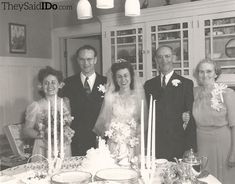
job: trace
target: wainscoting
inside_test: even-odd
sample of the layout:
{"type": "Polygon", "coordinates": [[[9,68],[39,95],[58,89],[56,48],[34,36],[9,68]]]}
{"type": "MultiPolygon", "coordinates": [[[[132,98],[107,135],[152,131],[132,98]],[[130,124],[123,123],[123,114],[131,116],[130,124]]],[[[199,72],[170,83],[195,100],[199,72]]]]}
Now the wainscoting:
{"type": "Polygon", "coordinates": [[[37,74],[39,70],[43,67],[47,65],[51,65],[51,59],[34,58],[12,57],[0,57],[0,135],[4,134],[3,129],[4,126],[21,122],[23,122],[25,109],[26,109],[27,105],[33,101],[38,99],[39,97],[37,89],[37,74]]]}

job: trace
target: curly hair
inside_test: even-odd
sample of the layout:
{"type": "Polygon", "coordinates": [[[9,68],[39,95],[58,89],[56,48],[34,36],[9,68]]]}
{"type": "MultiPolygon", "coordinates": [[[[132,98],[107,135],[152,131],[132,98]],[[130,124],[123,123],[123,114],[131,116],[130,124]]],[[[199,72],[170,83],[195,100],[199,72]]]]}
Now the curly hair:
{"type": "Polygon", "coordinates": [[[216,80],[217,80],[221,73],[222,73],[220,65],[218,64],[219,63],[208,58],[205,59],[201,60],[197,65],[194,72],[194,76],[197,80],[198,79],[199,71],[200,66],[205,63],[207,63],[213,65],[214,67],[215,74],[217,75],[215,79],[216,80]]]}
{"type": "Polygon", "coordinates": [[[38,77],[38,81],[42,84],[44,79],[48,76],[51,75],[55,76],[60,84],[63,80],[63,76],[61,71],[56,70],[49,66],[46,66],[46,67],[39,70],[38,77]]]}
{"type": "Polygon", "coordinates": [[[124,62],[115,63],[111,66],[112,76],[115,88],[115,91],[119,91],[120,89],[120,87],[117,82],[116,75],[117,71],[121,69],[128,69],[128,70],[130,73],[131,80],[130,85],[130,89],[133,90],[134,88],[134,70],[130,62],[128,61],[122,61],[124,62]]]}

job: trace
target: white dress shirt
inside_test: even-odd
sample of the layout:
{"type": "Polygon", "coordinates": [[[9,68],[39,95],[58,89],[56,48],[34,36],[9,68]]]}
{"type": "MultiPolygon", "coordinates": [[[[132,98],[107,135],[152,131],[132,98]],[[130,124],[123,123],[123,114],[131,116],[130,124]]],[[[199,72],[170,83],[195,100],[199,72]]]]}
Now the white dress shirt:
{"type": "MultiPolygon", "coordinates": [[[[168,82],[173,74],[174,71],[171,71],[171,72],[165,75],[165,84],[167,85],[168,82]]],[[[162,82],[164,74],[161,73],[161,84],[162,86],[162,82]]]]}
{"type": "MultiPolygon", "coordinates": [[[[91,91],[92,91],[95,81],[96,77],[96,73],[93,73],[92,75],[88,77],[88,83],[91,91]]],[[[80,75],[83,86],[84,86],[84,82],[85,82],[86,77],[81,71],[80,75]]]]}

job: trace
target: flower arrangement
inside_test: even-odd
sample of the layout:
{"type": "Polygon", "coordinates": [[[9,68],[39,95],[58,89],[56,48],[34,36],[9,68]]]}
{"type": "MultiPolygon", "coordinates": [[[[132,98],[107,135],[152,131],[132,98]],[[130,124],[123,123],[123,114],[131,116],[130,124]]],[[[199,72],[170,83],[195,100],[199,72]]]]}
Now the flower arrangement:
{"type": "MultiPolygon", "coordinates": [[[[74,135],[74,130],[71,129],[70,126],[71,123],[74,118],[71,116],[69,111],[65,108],[64,107],[63,113],[63,117],[64,123],[63,121],[64,131],[64,140],[66,144],[70,144],[74,135]]],[[[48,114],[46,110],[40,114],[40,116],[37,129],[39,130],[39,132],[43,134],[43,137],[47,139],[47,132],[48,114]]],[[[58,111],[57,114],[57,130],[59,136],[60,130],[60,111],[58,111]]],[[[54,111],[52,108],[51,113],[51,124],[53,128],[54,125],[54,111]]],[[[52,128],[51,134],[52,135],[54,134],[53,130],[52,128]]]]}
{"type": "Polygon", "coordinates": [[[105,136],[106,136],[114,141],[114,142],[119,143],[126,143],[132,148],[136,146],[139,142],[139,139],[133,135],[137,128],[137,124],[135,120],[133,119],[132,119],[129,121],[123,122],[121,123],[118,119],[113,120],[110,125],[109,130],[105,132],[105,136]]]}
{"type": "Polygon", "coordinates": [[[181,84],[181,81],[178,79],[173,79],[172,81],[172,85],[176,87],[180,84],[181,84]]]}
{"type": "Polygon", "coordinates": [[[105,136],[106,136],[116,144],[116,147],[110,152],[116,156],[117,160],[120,160],[124,158],[129,158],[129,161],[133,161],[131,160],[134,159],[134,155],[133,148],[137,145],[139,144],[139,140],[136,135],[137,125],[136,121],[134,119],[128,120],[123,121],[123,117],[120,121],[120,118],[117,118],[112,120],[108,131],[105,132],[105,136]]]}
{"type": "Polygon", "coordinates": [[[222,95],[225,91],[225,90],[227,87],[227,85],[220,83],[219,84],[217,83],[214,84],[214,88],[211,92],[212,97],[211,100],[211,107],[217,111],[221,111],[219,110],[223,108],[223,95],[222,95]]]}

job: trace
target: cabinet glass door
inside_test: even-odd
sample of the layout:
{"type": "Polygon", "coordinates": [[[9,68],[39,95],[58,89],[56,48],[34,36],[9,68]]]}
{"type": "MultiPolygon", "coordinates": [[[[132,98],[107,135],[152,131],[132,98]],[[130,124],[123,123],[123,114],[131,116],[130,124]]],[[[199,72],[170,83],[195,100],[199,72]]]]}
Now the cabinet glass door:
{"type": "Polygon", "coordinates": [[[235,73],[235,16],[233,17],[212,18],[204,20],[204,24],[205,46],[205,56],[219,62],[221,66],[222,70],[222,73],[230,74],[231,73],[235,73]]]}
{"type": "Polygon", "coordinates": [[[118,59],[124,59],[130,62],[135,70],[139,77],[144,77],[144,67],[142,51],[143,49],[143,28],[138,27],[136,28],[125,29],[112,31],[110,32],[111,42],[111,62],[113,63],[118,61],[118,59]]]}
{"type": "Polygon", "coordinates": [[[189,77],[190,73],[189,66],[189,29],[189,22],[187,21],[183,21],[179,23],[164,24],[160,24],[151,26],[151,30],[152,62],[152,76],[156,76],[158,72],[155,60],[155,54],[156,48],[157,48],[162,45],[167,45],[173,48],[173,51],[176,57],[175,60],[174,65],[174,69],[177,74],[182,75],[189,77]]]}

